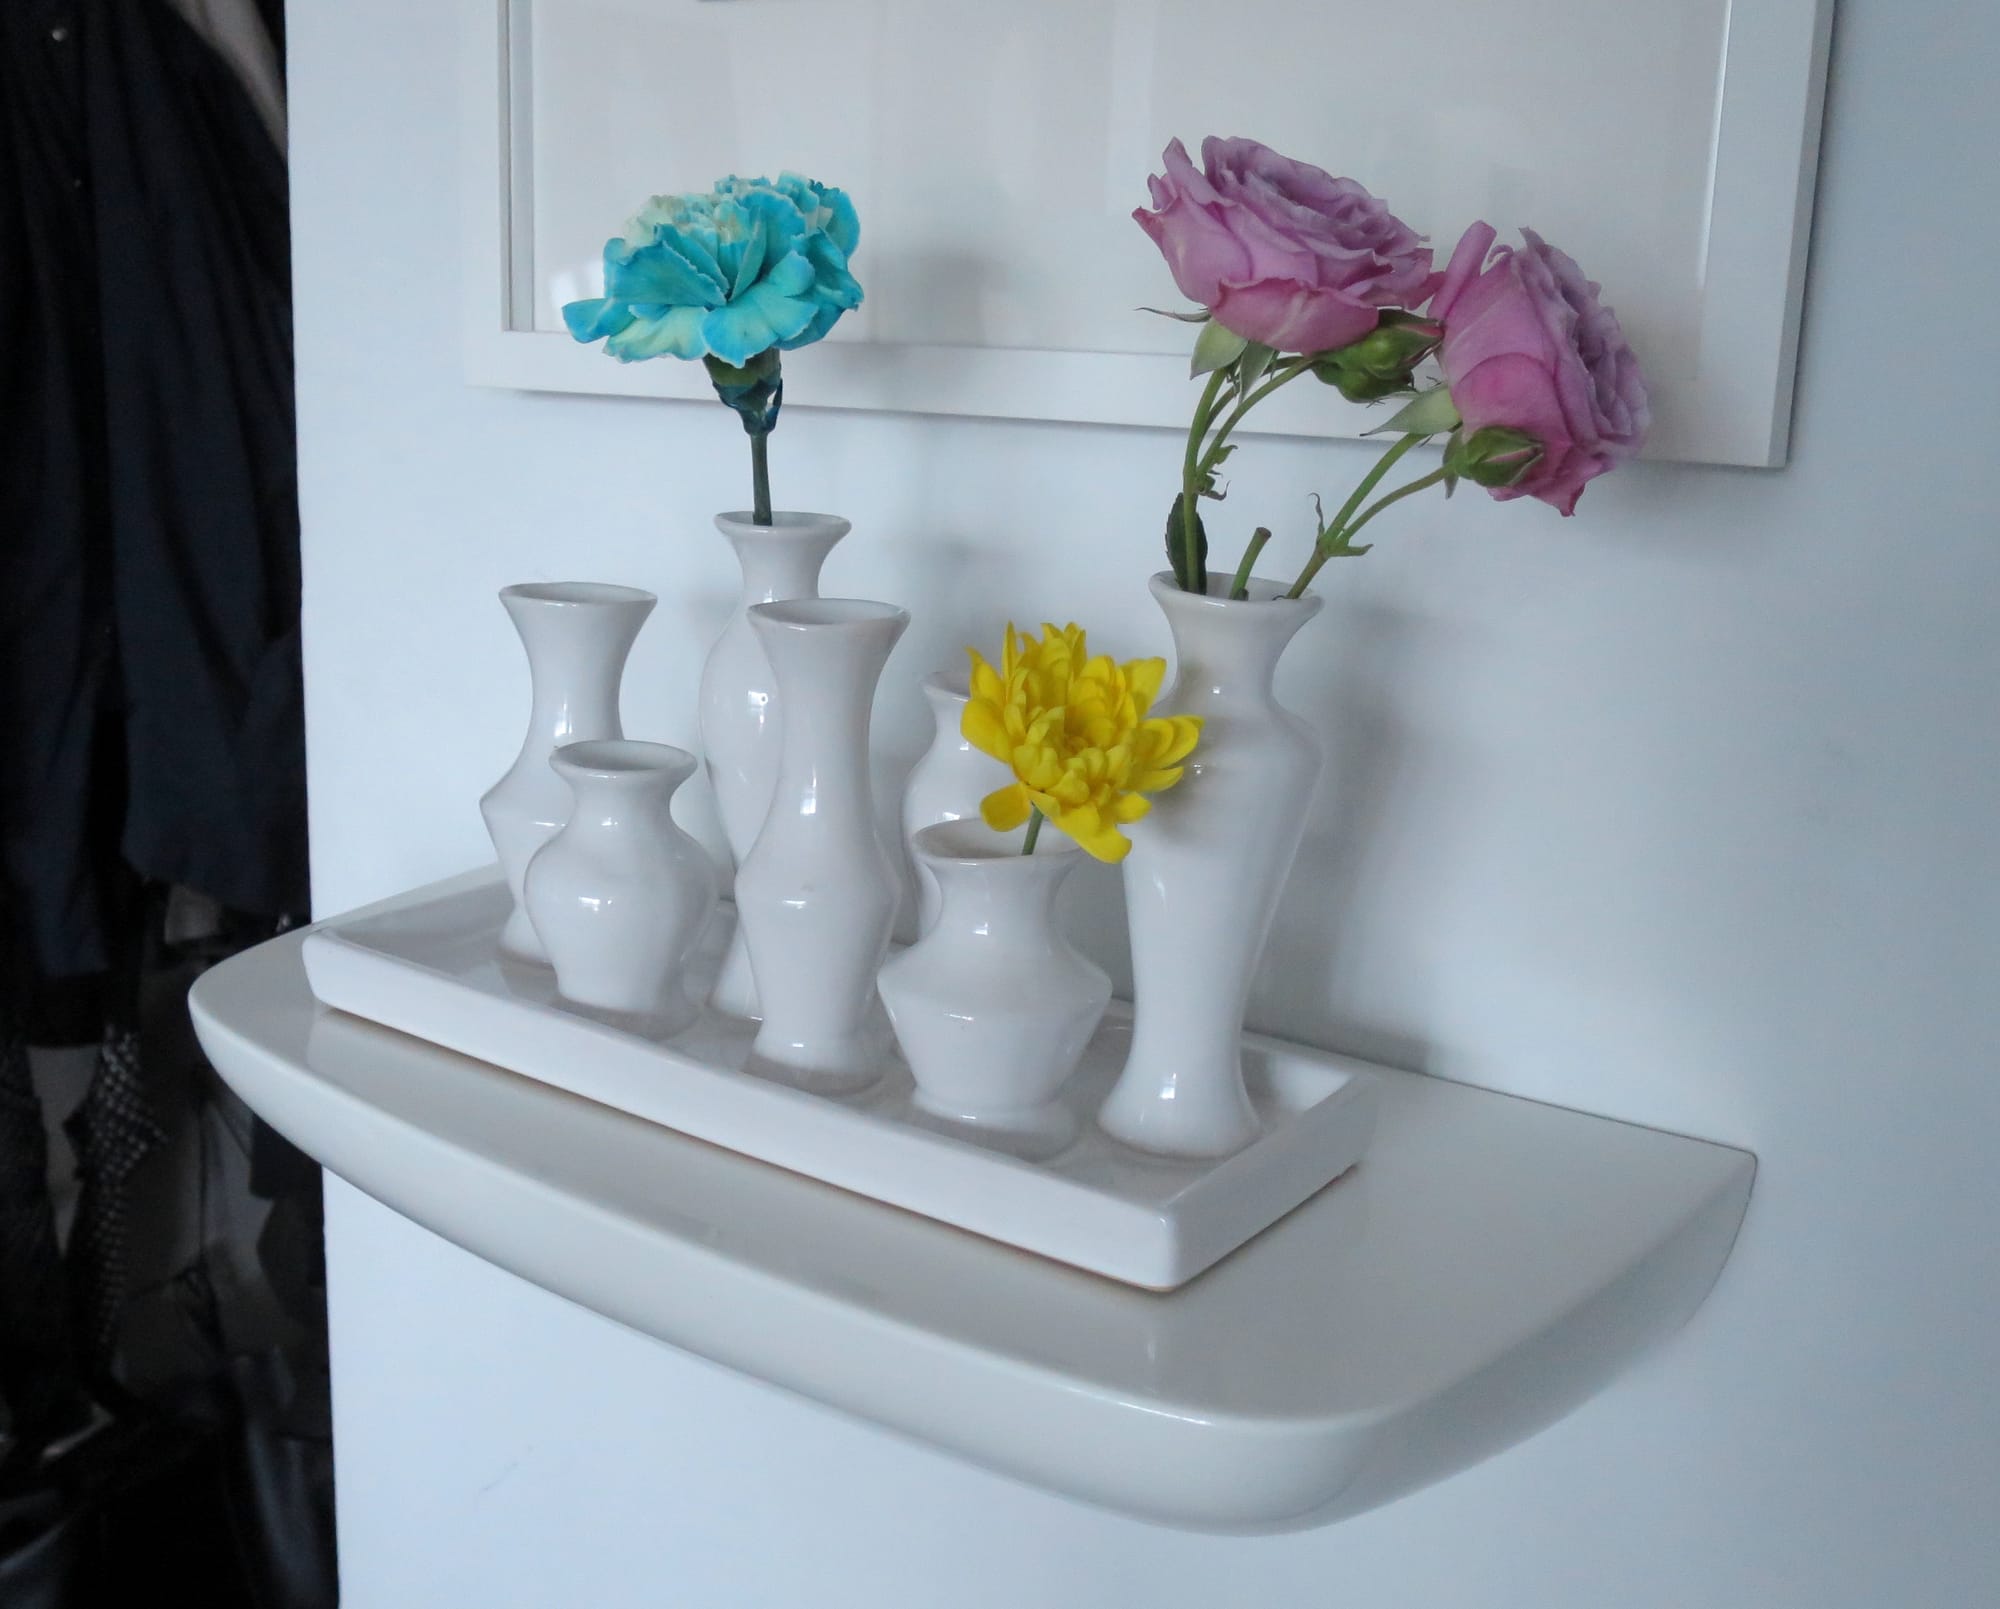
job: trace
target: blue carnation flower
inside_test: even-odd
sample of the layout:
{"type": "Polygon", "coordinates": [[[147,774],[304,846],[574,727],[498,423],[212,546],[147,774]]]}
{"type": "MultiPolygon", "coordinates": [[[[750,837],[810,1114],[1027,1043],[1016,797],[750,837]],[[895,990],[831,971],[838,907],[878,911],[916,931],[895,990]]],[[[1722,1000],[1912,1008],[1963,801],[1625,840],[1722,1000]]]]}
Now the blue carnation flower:
{"type": "Polygon", "coordinates": [[[572,336],[582,343],[605,339],[607,352],[625,362],[669,355],[685,359],[706,358],[740,370],[767,351],[793,349],[823,338],[845,311],[860,305],[863,291],[848,267],[860,233],[852,201],[837,189],[786,172],[776,180],[725,177],[707,194],[654,197],[630,222],[623,237],[607,242],[604,253],[605,297],[567,303],[562,312],[572,336]]]}

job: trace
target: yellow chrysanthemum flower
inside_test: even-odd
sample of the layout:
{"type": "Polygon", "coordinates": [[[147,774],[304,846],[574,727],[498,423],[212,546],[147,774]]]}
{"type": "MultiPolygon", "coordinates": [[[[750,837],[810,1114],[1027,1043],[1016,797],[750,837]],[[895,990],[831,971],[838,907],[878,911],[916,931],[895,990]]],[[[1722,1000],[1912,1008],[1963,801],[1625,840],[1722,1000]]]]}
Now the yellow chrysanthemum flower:
{"type": "Polygon", "coordinates": [[[962,734],[973,746],[1008,766],[1018,780],[982,800],[982,816],[989,827],[1004,833],[1022,825],[1036,810],[1099,861],[1121,861],[1132,846],[1119,828],[1141,819],[1151,807],[1146,795],[1173,787],[1203,725],[1198,716],[1147,717],[1165,675],[1165,661],[1156,657],[1119,664],[1105,656],[1090,657],[1083,627],[1043,625],[1041,640],[1022,636],[1010,623],[998,670],[971,649],[971,695],[962,719],[962,734]]]}

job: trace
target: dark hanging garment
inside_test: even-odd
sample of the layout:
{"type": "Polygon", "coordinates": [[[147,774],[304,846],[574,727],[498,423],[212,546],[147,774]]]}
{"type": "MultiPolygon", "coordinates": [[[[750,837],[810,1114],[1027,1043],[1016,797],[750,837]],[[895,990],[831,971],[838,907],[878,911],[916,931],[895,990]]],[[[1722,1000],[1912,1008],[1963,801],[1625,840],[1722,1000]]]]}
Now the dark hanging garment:
{"type": "Polygon", "coordinates": [[[284,156],[228,65],[170,8],[155,2],[90,7],[106,15],[85,29],[85,86],[107,431],[113,602],[124,714],[128,802],[121,846],[127,861],[147,880],[189,886],[233,909],[274,916],[307,908],[287,179],[284,156]]]}
{"type": "Polygon", "coordinates": [[[307,907],[286,176],[282,146],[282,10],[275,0],[0,0],[0,1410],[0,1604],[71,1609],[141,1601],[162,1579],[217,1609],[317,1609],[334,1601],[316,1170],[228,1100],[188,1039],[184,987],[199,966],[281,929],[307,907]],[[98,1049],[88,1093],[68,1123],[80,1188],[62,1255],[46,1189],[45,1121],[20,1046],[30,1018],[98,1049]],[[85,1387],[109,1413],[73,1435],[85,1387]],[[177,932],[176,907],[213,910],[207,925],[177,932]]]}
{"type": "Polygon", "coordinates": [[[104,968],[106,861],[119,856],[146,880],[189,886],[236,910],[274,917],[307,908],[286,172],[283,154],[233,69],[163,0],[10,0],[0,7],[0,861],[38,973],[51,979],[104,968]]]}

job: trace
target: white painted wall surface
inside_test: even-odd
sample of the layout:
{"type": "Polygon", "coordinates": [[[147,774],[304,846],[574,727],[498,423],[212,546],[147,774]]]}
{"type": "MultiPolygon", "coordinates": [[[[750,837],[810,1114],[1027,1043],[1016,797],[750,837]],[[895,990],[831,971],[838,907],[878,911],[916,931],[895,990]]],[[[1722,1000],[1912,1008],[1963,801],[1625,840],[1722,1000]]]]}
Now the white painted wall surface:
{"type": "MultiPolygon", "coordinates": [[[[329,1203],[343,1569],[348,1609],[667,1605],[880,1609],[1379,1604],[1425,1609],[1969,1609],[1994,1595],[2000,1432],[1995,1256],[2000,1018],[1999,532],[1991,509],[1996,282],[1991,160],[2000,139],[2000,7],[1843,0],[1837,33],[1793,465],[1781,474],[1642,466],[1594,487],[1569,523],[1534,505],[1425,504],[1364,561],[1329,572],[1330,607],[1287,665],[1285,692],[1324,727],[1335,752],[1256,1014],[1260,1025],[1490,1085],[1753,1147],[1763,1170],[1736,1257],[1695,1324],[1625,1382],[1525,1447],[1383,1511],[1302,1537],[1227,1541],[1156,1530],[1016,1487],[671,1352],[497,1272],[336,1184],[329,1203]]],[[[477,862],[486,852],[474,801],[519,743],[526,673],[493,591],[510,580],[577,575],[648,585],[663,601],[635,656],[625,707],[634,734],[690,742],[695,674],[733,582],[708,512],[741,503],[742,436],[724,409],[473,391],[459,379],[454,6],[393,0],[295,0],[290,10],[300,399],[316,902],[329,913],[477,862]]],[[[1165,434],[798,411],[777,438],[779,500],[849,514],[856,532],[827,568],[830,588],[909,602],[917,614],[878,712],[885,786],[922,743],[917,678],[999,617],[1084,616],[1107,645],[1148,652],[1163,642],[1142,586],[1176,452],[1165,434]]],[[[1365,448],[1257,441],[1237,464],[1240,519],[1352,481],[1365,448]]]]}

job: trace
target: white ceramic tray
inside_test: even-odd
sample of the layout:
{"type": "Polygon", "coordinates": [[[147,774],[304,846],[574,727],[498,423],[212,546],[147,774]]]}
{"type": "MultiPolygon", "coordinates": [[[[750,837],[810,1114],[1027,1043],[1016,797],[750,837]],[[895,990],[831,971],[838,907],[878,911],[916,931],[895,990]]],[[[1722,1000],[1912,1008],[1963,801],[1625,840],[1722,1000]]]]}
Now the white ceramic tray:
{"type": "MultiPolygon", "coordinates": [[[[913,1108],[909,1072],[892,1062],[872,1089],[844,1099],[811,1093],[744,1070],[753,1025],[713,1012],[670,1040],[658,1041],[574,1012],[557,1000],[551,971],[500,957],[498,939],[511,899],[497,873],[490,879],[452,888],[425,902],[324,922],[306,934],[302,955],[313,992],[322,1002],[709,1142],[1126,1283],[1164,1291],[1186,1283],[1358,1163],[1375,1131],[1380,1082],[1363,1067],[1320,1051],[1250,1034],[1245,1041],[1245,1075],[1265,1132],[1245,1150],[1214,1163],[1155,1158],[1112,1141],[1088,1121],[1124,1062],[1130,1009],[1115,1001],[1065,1094],[1085,1120],[1081,1138],[1056,1158],[1033,1163],[990,1148],[913,1108]]],[[[725,906],[702,948],[701,979],[714,972],[733,916],[725,906]]]]}

